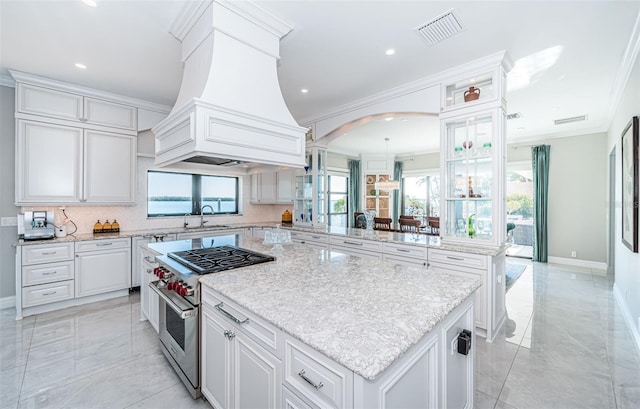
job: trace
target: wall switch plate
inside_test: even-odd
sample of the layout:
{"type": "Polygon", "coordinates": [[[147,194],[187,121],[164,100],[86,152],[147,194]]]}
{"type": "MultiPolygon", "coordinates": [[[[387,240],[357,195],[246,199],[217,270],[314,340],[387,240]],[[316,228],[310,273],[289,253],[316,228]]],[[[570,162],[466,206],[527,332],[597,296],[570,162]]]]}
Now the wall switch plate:
{"type": "Polygon", "coordinates": [[[2,217],[1,219],[1,223],[0,223],[2,227],[13,226],[17,226],[17,217],[2,217]]]}
{"type": "Polygon", "coordinates": [[[575,258],[576,256],[577,258],[577,252],[575,251],[571,251],[571,257],[575,258]]]}

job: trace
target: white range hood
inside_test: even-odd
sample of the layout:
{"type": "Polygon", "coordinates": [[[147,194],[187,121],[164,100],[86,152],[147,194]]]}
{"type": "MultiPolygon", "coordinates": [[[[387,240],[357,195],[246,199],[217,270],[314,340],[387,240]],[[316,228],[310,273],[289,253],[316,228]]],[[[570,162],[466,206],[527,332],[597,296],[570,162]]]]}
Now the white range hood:
{"type": "Polygon", "coordinates": [[[155,165],[164,166],[183,161],[221,165],[231,165],[243,162],[251,162],[298,167],[304,166],[305,136],[307,129],[298,125],[286,107],[277,79],[277,61],[279,57],[279,40],[293,28],[251,2],[208,0],[188,2],[169,32],[181,42],[184,71],[181,88],[175,105],[168,117],[152,129],[156,137],[155,165]]]}

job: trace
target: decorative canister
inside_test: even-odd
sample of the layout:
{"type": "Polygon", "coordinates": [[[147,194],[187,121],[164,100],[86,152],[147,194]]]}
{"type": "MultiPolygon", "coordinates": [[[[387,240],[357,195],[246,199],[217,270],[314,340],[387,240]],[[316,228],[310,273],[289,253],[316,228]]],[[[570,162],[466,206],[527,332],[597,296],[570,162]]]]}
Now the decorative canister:
{"type": "Polygon", "coordinates": [[[282,225],[284,226],[288,226],[292,225],[292,214],[288,211],[290,210],[285,210],[282,214],[282,225]]]}
{"type": "Polygon", "coordinates": [[[466,102],[473,101],[478,99],[480,95],[480,89],[473,86],[471,86],[468,90],[464,92],[464,101],[466,102]]]}

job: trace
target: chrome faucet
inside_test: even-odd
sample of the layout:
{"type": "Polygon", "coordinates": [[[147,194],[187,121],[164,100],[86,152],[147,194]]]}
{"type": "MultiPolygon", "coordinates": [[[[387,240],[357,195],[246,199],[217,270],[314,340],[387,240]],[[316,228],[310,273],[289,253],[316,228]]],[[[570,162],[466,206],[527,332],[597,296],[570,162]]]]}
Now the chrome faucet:
{"type": "Polygon", "coordinates": [[[205,208],[209,208],[211,212],[210,214],[212,215],[215,214],[215,213],[212,206],[210,205],[205,205],[201,207],[201,212],[200,217],[201,215],[200,223],[200,227],[204,227],[204,225],[207,221],[204,220],[204,210],[205,208]]]}

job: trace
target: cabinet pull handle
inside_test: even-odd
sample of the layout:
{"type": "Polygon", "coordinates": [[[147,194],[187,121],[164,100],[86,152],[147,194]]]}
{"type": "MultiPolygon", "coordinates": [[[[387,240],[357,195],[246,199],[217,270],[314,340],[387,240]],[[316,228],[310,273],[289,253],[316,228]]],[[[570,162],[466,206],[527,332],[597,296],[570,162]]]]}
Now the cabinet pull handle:
{"type": "Polygon", "coordinates": [[[236,336],[236,334],[229,330],[225,330],[224,333],[225,336],[230,340],[236,336]]]}
{"type": "Polygon", "coordinates": [[[57,251],[52,251],[50,252],[43,252],[40,254],[45,255],[52,255],[57,253],[57,251]]]}
{"type": "Polygon", "coordinates": [[[407,253],[411,252],[410,251],[410,250],[399,248],[397,248],[397,251],[407,253]]]}
{"type": "Polygon", "coordinates": [[[42,293],[43,296],[55,295],[58,292],[56,291],[52,291],[54,292],[42,293]]]}
{"type": "Polygon", "coordinates": [[[96,246],[109,246],[113,244],[113,242],[110,242],[106,243],[97,243],[96,246]]]}
{"type": "Polygon", "coordinates": [[[347,241],[343,241],[344,244],[354,245],[361,246],[363,245],[363,243],[347,241]]]}
{"type": "Polygon", "coordinates": [[[149,274],[151,274],[152,270],[150,269],[146,269],[146,273],[149,274]]]}
{"type": "Polygon", "coordinates": [[[316,239],[320,239],[320,237],[318,236],[311,236],[311,238],[316,239]]]}
{"type": "Polygon", "coordinates": [[[144,260],[151,263],[156,262],[153,259],[148,256],[146,256],[145,255],[144,260]]]}
{"type": "Polygon", "coordinates": [[[223,308],[223,304],[222,302],[216,305],[215,304],[215,308],[221,312],[230,319],[235,322],[239,324],[249,323],[249,318],[245,318],[244,320],[240,320],[230,313],[223,308]]]}
{"type": "Polygon", "coordinates": [[[43,272],[42,275],[52,275],[57,273],[57,271],[55,270],[53,271],[51,271],[43,272]]]}
{"type": "Polygon", "coordinates": [[[445,258],[458,261],[464,261],[464,258],[458,257],[448,256],[445,258]]]}
{"type": "Polygon", "coordinates": [[[317,390],[321,389],[324,386],[322,382],[316,383],[318,384],[315,383],[305,375],[305,370],[303,369],[297,374],[301,377],[308,383],[317,390]]]}

